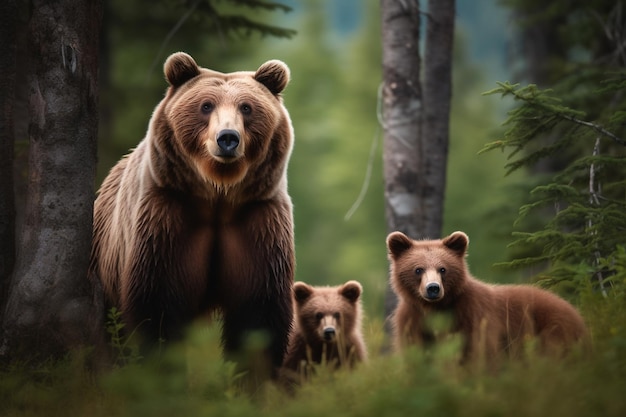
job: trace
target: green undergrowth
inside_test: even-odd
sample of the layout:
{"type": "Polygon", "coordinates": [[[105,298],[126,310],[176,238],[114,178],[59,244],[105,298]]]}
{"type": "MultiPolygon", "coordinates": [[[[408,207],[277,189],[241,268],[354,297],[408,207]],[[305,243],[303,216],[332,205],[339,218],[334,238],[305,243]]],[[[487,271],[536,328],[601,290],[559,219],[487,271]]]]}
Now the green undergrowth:
{"type": "Polygon", "coordinates": [[[426,416],[626,416],[624,389],[626,385],[626,352],[625,295],[614,292],[607,299],[591,293],[583,299],[583,310],[594,337],[594,350],[589,356],[573,355],[560,361],[532,355],[527,361],[506,363],[496,372],[469,369],[456,364],[459,342],[453,339],[428,352],[412,349],[401,355],[382,353],[386,341],[381,320],[368,320],[364,329],[370,352],[370,360],[353,371],[330,372],[319,368],[315,377],[291,394],[273,384],[266,384],[253,393],[242,390],[242,375],[237,372],[235,365],[221,359],[218,326],[200,326],[194,329],[184,343],[164,349],[158,355],[143,357],[136,356],[128,363],[99,371],[96,375],[83,365],[89,352],[76,353],[65,360],[35,367],[25,363],[4,367],[0,373],[0,416],[151,416],[302,416],[426,416]]]}

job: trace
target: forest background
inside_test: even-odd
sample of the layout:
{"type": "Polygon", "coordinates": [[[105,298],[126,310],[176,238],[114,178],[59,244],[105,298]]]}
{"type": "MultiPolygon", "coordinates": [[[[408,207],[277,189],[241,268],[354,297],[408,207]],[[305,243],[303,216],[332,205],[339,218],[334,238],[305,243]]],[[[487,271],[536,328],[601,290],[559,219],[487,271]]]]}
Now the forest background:
{"type": "MultiPolygon", "coordinates": [[[[101,110],[98,181],[102,180],[112,165],[144,136],[151,112],[162,96],[166,87],[162,74],[162,62],[170,53],[180,50],[190,53],[200,65],[223,72],[255,69],[268,59],[281,59],[290,66],[293,79],[283,95],[295,129],[295,144],[289,168],[289,191],[293,199],[296,235],[297,279],[316,285],[335,285],[355,278],[364,284],[364,303],[368,315],[382,317],[384,296],[388,273],[385,243],[387,231],[384,209],[382,166],[382,130],[380,123],[381,52],[379,2],[358,0],[283,2],[294,9],[290,12],[274,11],[265,13],[264,23],[297,31],[292,38],[263,37],[256,33],[232,33],[225,27],[204,31],[202,22],[187,21],[169,38],[165,29],[175,27],[179,19],[166,2],[158,3],[147,11],[129,2],[115,0],[106,2],[101,80],[101,110]]],[[[459,2],[454,71],[448,182],[446,192],[444,234],[456,230],[464,230],[471,238],[469,263],[473,272],[486,280],[509,281],[518,279],[510,272],[492,269],[492,264],[506,260],[506,248],[519,205],[515,198],[515,186],[521,175],[504,178],[504,154],[495,152],[477,156],[479,150],[494,137],[506,111],[507,102],[480,94],[495,85],[493,80],[506,81],[506,13],[494,0],[482,0],[478,2],[459,2]]]]}
{"type": "MultiPolygon", "coordinates": [[[[318,285],[335,285],[355,278],[364,285],[365,335],[370,347],[370,362],[350,373],[327,374],[323,370],[294,396],[287,396],[271,387],[254,398],[241,392],[233,364],[220,360],[219,329],[200,326],[186,341],[153,358],[138,357],[119,336],[119,316],[110,315],[107,324],[112,347],[120,356],[111,370],[94,378],[83,366],[82,352],[72,352],[65,361],[44,364],[16,363],[0,372],[0,415],[133,415],[305,416],[508,415],[624,416],[626,408],[622,390],[626,379],[626,310],[625,297],[626,251],[618,246],[624,243],[623,143],[613,143],[591,158],[588,138],[557,125],[553,138],[570,138],[544,172],[523,168],[506,176],[508,159],[526,119],[532,127],[546,127],[543,138],[552,132],[554,114],[573,116],[534,90],[518,90],[505,83],[498,92],[510,96],[482,95],[499,81],[534,82],[530,69],[540,67],[529,61],[512,32],[529,6],[544,10],[541,0],[478,0],[457,2],[452,105],[443,234],[462,229],[471,236],[469,263],[472,273],[486,281],[535,283],[533,275],[549,265],[565,265],[570,286],[551,288],[580,306],[595,339],[594,357],[552,361],[531,355],[528,363],[511,363],[498,374],[474,373],[455,365],[459,339],[453,339],[432,351],[411,350],[403,355],[381,355],[388,336],[383,333],[383,302],[388,279],[382,164],[383,130],[380,122],[381,48],[379,0],[283,0],[293,11],[252,9],[247,11],[258,22],[288,29],[279,36],[260,36],[257,31],[235,31],[226,21],[209,19],[187,8],[208,2],[167,0],[149,3],[110,0],[105,2],[99,77],[100,104],[98,185],[116,162],[143,138],[152,111],[165,92],[162,63],[170,53],[181,50],[190,53],[200,65],[224,72],[255,69],[267,59],[281,59],[291,67],[292,81],[283,94],[294,124],[296,141],[289,169],[289,188],[294,204],[296,227],[297,279],[318,285]],[[585,216],[569,216],[570,225],[552,220],[569,211],[551,208],[535,210],[530,193],[535,186],[555,182],[551,178],[561,170],[571,178],[560,178],[579,189],[555,197],[557,204],[573,195],[586,200],[584,185],[596,162],[606,164],[602,174],[606,206],[618,206],[602,230],[585,221],[588,213],[605,213],[588,203],[585,216]],[[554,243],[564,235],[579,243],[578,252],[562,263],[557,249],[544,258],[540,246],[536,269],[509,270],[493,264],[521,257],[509,248],[529,221],[540,243],[547,233],[554,243]],[[509,99],[512,91],[538,102],[540,112],[527,119],[522,111],[507,126],[501,126],[519,102],[509,99]],[[602,262],[582,236],[610,237],[602,262]],[[590,283],[597,276],[615,284],[606,296],[590,283]],[[491,142],[498,149],[504,139],[513,140],[504,152],[478,152],[491,142]],[[557,164],[573,154],[579,162],[565,169],[557,164]],[[516,223],[522,206],[530,209],[525,224],[516,223]],[[563,229],[553,234],[550,224],[563,229]]],[[[591,112],[590,119],[624,132],[623,83],[615,89],[614,102],[599,103],[593,76],[577,89],[560,86],[559,93],[568,92],[591,112]],[[615,113],[600,115],[605,105],[615,113]]],[[[577,17],[588,26],[556,37],[571,35],[574,53],[587,57],[581,43],[596,16],[585,1],[553,1],[545,10],[548,22],[568,18],[569,7],[576,7],[577,17]]],[[[598,0],[594,6],[623,13],[625,1],[598,0]]],[[[546,148],[547,140],[524,148],[516,157],[530,157],[546,148]]],[[[239,15],[245,10],[228,1],[216,2],[221,12],[239,15]]],[[[16,166],[25,167],[27,154],[17,142],[16,166]]],[[[623,41],[624,14],[617,14],[615,22],[623,41]]],[[[547,192],[568,191],[564,186],[546,187],[547,192]]],[[[549,88],[560,79],[541,78],[549,88]]],[[[529,28],[547,29],[531,19],[529,28]]],[[[585,39],[597,47],[597,37],[585,39]]]]}

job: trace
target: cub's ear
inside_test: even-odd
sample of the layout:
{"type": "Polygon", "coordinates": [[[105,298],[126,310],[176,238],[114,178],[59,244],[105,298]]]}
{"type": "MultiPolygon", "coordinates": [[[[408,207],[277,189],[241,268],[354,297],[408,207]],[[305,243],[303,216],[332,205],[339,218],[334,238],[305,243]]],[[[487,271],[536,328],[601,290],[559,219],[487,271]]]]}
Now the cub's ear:
{"type": "Polygon", "coordinates": [[[287,65],[283,62],[279,60],[270,60],[260,66],[254,75],[254,79],[267,87],[272,94],[277,95],[282,92],[290,81],[290,71],[287,65]]]}
{"type": "Polygon", "coordinates": [[[386,241],[387,246],[389,255],[394,258],[398,257],[407,250],[411,248],[413,244],[412,240],[401,232],[397,231],[389,234],[386,241]]]}
{"type": "Polygon", "coordinates": [[[178,52],[169,56],[165,62],[164,67],[164,74],[169,84],[174,87],[178,87],[180,86],[189,80],[200,74],[200,69],[193,58],[189,55],[183,52],[178,52]]]}
{"type": "Polygon", "coordinates": [[[293,286],[293,291],[294,297],[297,303],[301,304],[309,298],[314,292],[314,288],[307,284],[303,282],[295,282],[293,286]]]}
{"type": "Polygon", "coordinates": [[[341,287],[340,286],[339,292],[342,296],[348,300],[353,303],[358,300],[362,292],[362,287],[360,283],[356,281],[352,280],[347,282],[341,287]]]}
{"type": "Polygon", "coordinates": [[[451,250],[455,253],[460,256],[464,256],[466,252],[469,242],[469,238],[465,233],[460,231],[456,231],[442,240],[444,246],[445,246],[451,250]]]}

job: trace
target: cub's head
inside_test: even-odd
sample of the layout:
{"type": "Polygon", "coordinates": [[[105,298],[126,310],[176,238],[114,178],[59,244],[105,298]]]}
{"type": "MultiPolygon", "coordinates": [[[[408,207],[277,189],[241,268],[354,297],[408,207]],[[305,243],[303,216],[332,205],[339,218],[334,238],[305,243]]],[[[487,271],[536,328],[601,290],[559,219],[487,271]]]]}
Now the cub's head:
{"type": "Polygon", "coordinates": [[[361,312],[360,298],[362,291],[361,283],[351,280],[340,286],[328,287],[314,287],[302,282],[294,282],[293,291],[295,302],[295,313],[298,326],[308,343],[322,342],[335,343],[348,335],[354,330],[360,328],[361,312]]]}
{"type": "Polygon", "coordinates": [[[172,157],[174,161],[181,156],[197,173],[202,179],[223,189],[241,182],[250,170],[270,184],[281,178],[291,151],[293,138],[292,126],[287,112],[282,103],[281,93],[290,81],[290,71],[283,62],[276,60],[266,62],[253,72],[222,73],[199,67],[191,56],[180,52],[171,55],[164,64],[165,77],[170,86],[157,117],[162,114],[165,120],[158,120],[154,124],[157,137],[171,137],[171,143],[165,144],[164,149],[171,149],[180,154],[172,157]]]}
{"type": "Polygon", "coordinates": [[[408,301],[446,304],[452,301],[462,290],[465,279],[468,274],[465,259],[466,252],[469,240],[465,233],[457,231],[440,240],[432,240],[416,241],[399,232],[392,232],[387,238],[388,255],[391,273],[390,277],[392,287],[397,295],[408,301]]]}

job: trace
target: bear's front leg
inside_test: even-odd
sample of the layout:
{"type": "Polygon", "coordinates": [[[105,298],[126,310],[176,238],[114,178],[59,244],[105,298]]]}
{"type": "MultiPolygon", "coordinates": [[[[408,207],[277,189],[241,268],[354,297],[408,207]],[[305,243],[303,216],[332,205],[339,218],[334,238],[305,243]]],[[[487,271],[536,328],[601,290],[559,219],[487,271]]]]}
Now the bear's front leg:
{"type": "Polygon", "coordinates": [[[295,255],[290,202],[273,202],[250,204],[236,214],[237,221],[221,231],[219,247],[220,257],[220,271],[218,291],[223,313],[223,327],[222,340],[227,356],[235,357],[242,367],[250,369],[261,377],[276,375],[276,371],[281,365],[286,352],[293,315],[292,297],[291,293],[295,270],[295,255]]]}
{"type": "Polygon", "coordinates": [[[222,337],[226,358],[234,360],[239,364],[240,368],[248,371],[255,381],[261,381],[276,377],[276,372],[281,365],[287,349],[288,337],[291,327],[292,304],[281,297],[275,297],[262,300],[245,299],[240,307],[224,313],[222,337]]]}
{"type": "Polygon", "coordinates": [[[139,211],[132,246],[120,279],[120,295],[121,307],[130,332],[137,330],[147,346],[167,341],[179,340],[183,337],[186,326],[201,313],[207,290],[207,278],[209,267],[209,259],[206,254],[210,252],[212,231],[194,215],[191,205],[171,198],[166,193],[155,190],[145,204],[139,211]]]}

